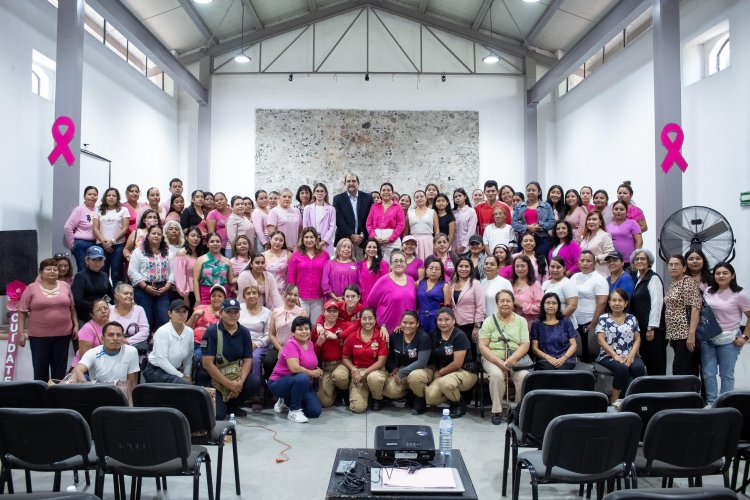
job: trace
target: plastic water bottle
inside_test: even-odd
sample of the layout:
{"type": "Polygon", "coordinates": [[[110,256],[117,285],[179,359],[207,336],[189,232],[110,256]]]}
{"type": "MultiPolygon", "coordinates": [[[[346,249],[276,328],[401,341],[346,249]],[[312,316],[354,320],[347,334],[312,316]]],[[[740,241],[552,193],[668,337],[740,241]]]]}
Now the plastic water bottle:
{"type": "Polygon", "coordinates": [[[453,432],[453,424],[449,413],[449,409],[443,409],[443,415],[440,422],[439,450],[441,455],[445,457],[451,456],[453,432]]]}
{"type": "MultiPolygon", "coordinates": [[[[234,413],[230,414],[229,423],[235,430],[235,435],[236,433],[237,421],[234,413]]],[[[232,441],[232,436],[228,434],[227,434],[225,438],[225,442],[227,443],[231,443],[232,441]]]]}

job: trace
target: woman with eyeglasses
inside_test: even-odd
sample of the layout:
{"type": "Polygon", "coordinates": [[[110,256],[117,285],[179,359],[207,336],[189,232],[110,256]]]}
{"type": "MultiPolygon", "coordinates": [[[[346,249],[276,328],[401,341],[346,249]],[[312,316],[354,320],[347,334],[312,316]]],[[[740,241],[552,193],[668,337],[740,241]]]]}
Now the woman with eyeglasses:
{"type": "Polygon", "coordinates": [[[391,332],[400,325],[403,310],[416,310],[416,291],[413,279],[405,274],[406,258],[400,250],[395,250],[391,252],[390,263],[390,272],[378,280],[373,287],[368,297],[367,305],[375,309],[377,320],[391,332]]]}
{"type": "Polygon", "coordinates": [[[120,323],[124,330],[125,339],[128,344],[136,348],[140,354],[146,354],[149,349],[148,341],[150,333],[149,323],[144,308],[134,303],[134,290],[132,285],[125,283],[119,283],[115,289],[114,297],[115,303],[109,306],[109,321],[114,321],[120,323]]]}
{"type": "Polygon", "coordinates": [[[57,262],[58,272],[58,280],[64,281],[70,285],[73,281],[74,275],[72,264],[68,253],[60,253],[54,255],[53,259],[57,262]]]}
{"type": "Polygon", "coordinates": [[[696,347],[696,332],[699,321],[702,302],[700,291],[696,283],[687,273],[687,261],[682,255],[676,254],[668,258],[667,269],[672,281],[664,297],[666,329],[666,337],[674,349],[674,357],[672,371],[674,375],[699,375],[700,354],[696,347]]]}
{"type": "Polygon", "coordinates": [[[18,308],[18,346],[25,346],[27,339],[25,329],[27,324],[35,380],[62,379],[65,373],[69,346],[71,337],[77,335],[79,329],[74,307],[74,298],[67,283],[59,281],[57,265],[55,259],[44,259],[39,266],[40,281],[31,284],[23,291],[18,308]]]}
{"type": "Polygon", "coordinates": [[[85,259],[87,250],[96,243],[93,231],[93,220],[95,216],[95,206],[98,199],[98,189],[93,186],[86,186],[84,190],[84,203],[74,209],[64,226],[64,231],[66,242],[74,256],[78,273],[85,268],[85,259]]]}
{"type": "Polygon", "coordinates": [[[102,344],[102,327],[109,322],[110,308],[109,304],[104,299],[97,299],[92,303],[91,318],[78,332],[78,348],[70,366],[72,369],[79,363],[82,356],[89,350],[102,344]]]}

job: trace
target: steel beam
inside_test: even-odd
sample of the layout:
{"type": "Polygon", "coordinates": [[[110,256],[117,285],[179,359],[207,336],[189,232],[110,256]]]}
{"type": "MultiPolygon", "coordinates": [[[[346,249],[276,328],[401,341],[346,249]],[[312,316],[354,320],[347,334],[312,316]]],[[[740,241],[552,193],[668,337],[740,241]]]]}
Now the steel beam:
{"type": "MultiPolygon", "coordinates": [[[[363,0],[353,0],[353,1],[327,8],[319,9],[314,12],[269,27],[264,29],[255,31],[245,35],[244,40],[245,45],[248,46],[279,35],[293,31],[324,20],[362,8],[367,3],[363,0]]],[[[187,65],[198,61],[206,55],[217,56],[240,48],[241,38],[238,33],[234,38],[222,42],[212,47],[194,52],[181,58],[182,63],[187,65]]]]}
{"type": "Polygon", "coordinates": [[[552,0],[548,5],[542,15],[537,21],[526,36],[526,45],[532,45],[537,36],[540,34],[558,10],[565,0],[552,0]]]}
{"type": "Polygon", "coordinates": [[[178,0],[181,6],[192,22],[200,32],[204,38],[207,44],[211,44],[213,40],[213,34],[195,7],[193,0],[178,0]]]}
{"type": "Polygon", "coordinates": [[[41,248],[51,248],[54,254],[64,249],[64,227],[67,217],[73,208],[79,204],[80,172],[82,89],[85,4],[84,0],[59,0],[57,12],[55,115],[55,117],[68,116],[76,127],[75,134],[67,145],[75,157],[74,165],[69,166],[64,162],[63,157],[58,158],[52,169],[52,233],[45,237],[51,237],[51,245],[40,244],[41,248]]]}
{"type": "MultiPolygon", "coordinates": [[[[669,216],[683,206],[682,191],[682,172],[675,164],[666,174],[660,166],[667,152],[661,141],[660,134],[664,126],[670,123],[681,124],[681,81],[680,62],[681,58],[679,0],[653,0],[653,15],[654,91],[654,128],[655,161],[653,166],[655,178],[655,217],[653,230],[657,230],[663,226],[669,216]]],[[[666,276],[664,262],[658,259],[657,268],[662,276],[666,276]]]]}
{"type": "Polygon", "coordinates": [[[249,12],[250,17],[258,30],[263,29],[263,25],[251,0],[242,0],[242,4],[244,5],[245,10],[249,12]]]}
{"type": "Polygon", "coordinates": [[[315,12],[317,9],[317,4],[316,0],[308,0],[308,8],[310,12],[315,12]]]}
{"type": "MultiPolygon", "coordinates": [[[[536,104],[525,105],[524,116],[524,163],[525,179],[528,181],[535,180],[539,180],[538,151],[538,129],[537,108],[536,104]]],[[[530,88],[535,83],[536,77],[536,62],[530,58],[526,58],[524,62],[525,70],[525,89],[530,88]]]]}
{"type": "Polygon", "coordinates": [[[493,4],[493,0],[484,0],[472,24],[471,29],[477,31],[481,25],[483,21],[493,4]]]}
{"type": "Polygon", "coordinates": [[[120,0],[87,0],[88,4],[100,14],[129,40],[136,43],[148,58],[154,61],[180,86],[193,98],[200,104],[206,104],[208,100],[208,93],[206,88],[201,85],[197,78],[181,64],[179,60],[128,10],[120,0]]]}
{"type": "Polygon", "coordinates": [[[419,5],[419,12],[421,13],[425,13],[427,9],[429,1],[430,0],[421,0],[420,4],[419,5]]]}
{"type": "Polygon", "coordinates": [[[527,103],[537,103],[556,88],[559,83],[579,67],[616,34],[645,11],[651,4],[651,0],[620,0],[601,20],[578,41],[573,48],[569,51],[553,66],[545,74],[528,93],[527,103]]]}
{"type": "MultiPolygon", "coordinates": [[[[207,167],[211,164],[211,103],[209,99],[207,103],[198,105],[198,114],[196,148],[196,164],[193,179],[195,179],[195,185],[204,189],[211,189],[211,169],[207,167]]],[[[199,78],[206,83],[210,90],[211,82],[211,64],[210,57],[206,57],[199,62],[199,78]]]]}

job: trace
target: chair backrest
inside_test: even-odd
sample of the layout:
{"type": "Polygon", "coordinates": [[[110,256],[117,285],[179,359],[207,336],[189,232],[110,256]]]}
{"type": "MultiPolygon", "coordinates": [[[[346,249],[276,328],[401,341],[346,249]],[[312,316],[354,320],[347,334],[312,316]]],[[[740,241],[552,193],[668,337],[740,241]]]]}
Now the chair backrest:
{"type": "Polygon", "coordinates": [[[70,409],[36,409],[6,408],[0,410],[0,453],[9,454],[27,463],[48,465],[77,456],[83,456],[85,465],[90,465],[87,458],[91,449],[92,439],[89,427],[81,415],[70,409]]]}
{"type": "Polygon", "coordinates": [[[687,409],[664,410],[653,416],[646,429],[643,445],[643,454],[649,465],[655,459],[676,467],[695,468],[706,466],[722,458],[726,459],[725,467],[727,467],[736,450],[743,418],[739,411],[733,408],[714,408],[710,409],[687,409]]]}
{"type": "Polygon", "coordinates": [[[91,416],[97,408],[105,406],[128,406],[128,402],[122,390],[111,384],[60,384],[48,387],[47,394],[48,404],[52,407],[69,409],[77,411],[91,427],[92,423],[91,416]]]}
{"type": "Polygon", "coordinates": [[[638,446],[641,427],[640,417],[627,411],[619,413],[603,413],[559,416],[552,420],[546,430],[542,450],[542,459],[545,464],[548,478],[553,467],[557,466],[572,472],[582,474],[601,474],[620,465],[626,466],[634,461],[638,446]]]}
{"type": "Polygon", "coordinates": [[[47,388],[47,384],[41,381],[12,381],[0,383],[0,408],[44,408],[46,403],[45,396],[45,392],[47,388]]]}
{"type": "Polygon", "coordinates": [[[647,393],[630,395],[624,398],[620,407],[620,411],[632,412],[638,414],[642,422],[642,430],[641,441],[647,426],[653,416],[660,411],[670,409],[700,409],[704,407],[705,403],[702,397],[698,394],[694,392],[677,392],[675,393],[647,393]]]}
{"type": "Polygon", "coordinates": [[[101,459],[111,458],[121,463],[126,467],[149,467],[176,459],[181,459],[183,472],[188,472],[187,459],[191,451],[191,446],[189,425],[184,415],[178,410],[170,408],[160,408],[102,407],[95,410],[92,417],[94,440],[97,456],[101,459]]]}
{"type": "Polygon", "coordinates": [[[576,332],[576,356],[579,362],[583,354],[583,348],[581,334],[578,332],[576,332]]]}
{"type": "Polygon", "coordinates": [[[607,412],[608,400],[604,394],[591,391],[563,390],[539,389],[529,392],[523,399],[520,410],[519,424],[522,434],[520,441],[541,444],[547,428],[550,422],[555,418],[562,415],[607,412]]]}
{"type": "Polygon", "coordinates": [[[750,391],[732,391],[720,395],[714,403],[713,408],[725,408],[729,407],[737,409],[744,416],[742,430],[740,434],[740,441],[750,441],[750,391]]]}
{"type": "Polygon", "coordinates": [[[728,488],[710,487],[692,487],[685,489],[671,488],[667,489],[659,488],[643,488],[627,490],[621,490],[613,492],[604,497],[604,500],[735,500],[739,498],[735,492],[728,488]]]}
{"type": "Polygon", "coordinates": [[[645,376],[639,377],[633,380],[628,387],[625,396],[634,394],[649,393],[684,392],[693,392],[700,393],[701,385],[699,378],[694,375],[656,375],[652,376],[645,376]]]}
{"type": "Polygon", "coordinates": [[[595,378],[592,373],[587,371],[575,370],[545,370],[530,372],[524,379],[522,387],[522,394],[527,394],[533,390],[544,389],[576,390],[581,391],[593,391],[595,384],[595,378]]]}
{"type": "Polygon", "coordinates": [[[592,360],[597,360],[601,348],[598,342],[598,335],[595,333],[587,335],[587,348],[590,356],[592,360]]]}
{"type": "Polygon", "coordinates": [[[187,418],[190,428],[191,434],[195,436],[204,433],[209,437],[216,422],[214,410],[210,397],[204,388],[197,386],[180,384],[160,383],[150,383],[137,385],[133,392],[133,404],[137,407],[164,407],[177,409],[187,418]]]}

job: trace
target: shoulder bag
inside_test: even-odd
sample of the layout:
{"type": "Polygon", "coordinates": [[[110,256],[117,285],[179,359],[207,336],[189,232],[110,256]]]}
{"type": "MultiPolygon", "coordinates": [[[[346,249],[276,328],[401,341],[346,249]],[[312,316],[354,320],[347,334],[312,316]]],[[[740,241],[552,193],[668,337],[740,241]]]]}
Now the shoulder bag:
{"type": "MultiPolygon", "coordinates": [[[[238,380],[241,376],[242,359],[234,361],[227,361],[223,356],[223,331],[217,324],[217,350],[214,363],[221,373],[230,380],[238,380]]],[[[221,393],[223,399],[226,403],[230,398],[231,389],[230,389],[212,378],[211,384],[217,391],[221,393]]]]}

